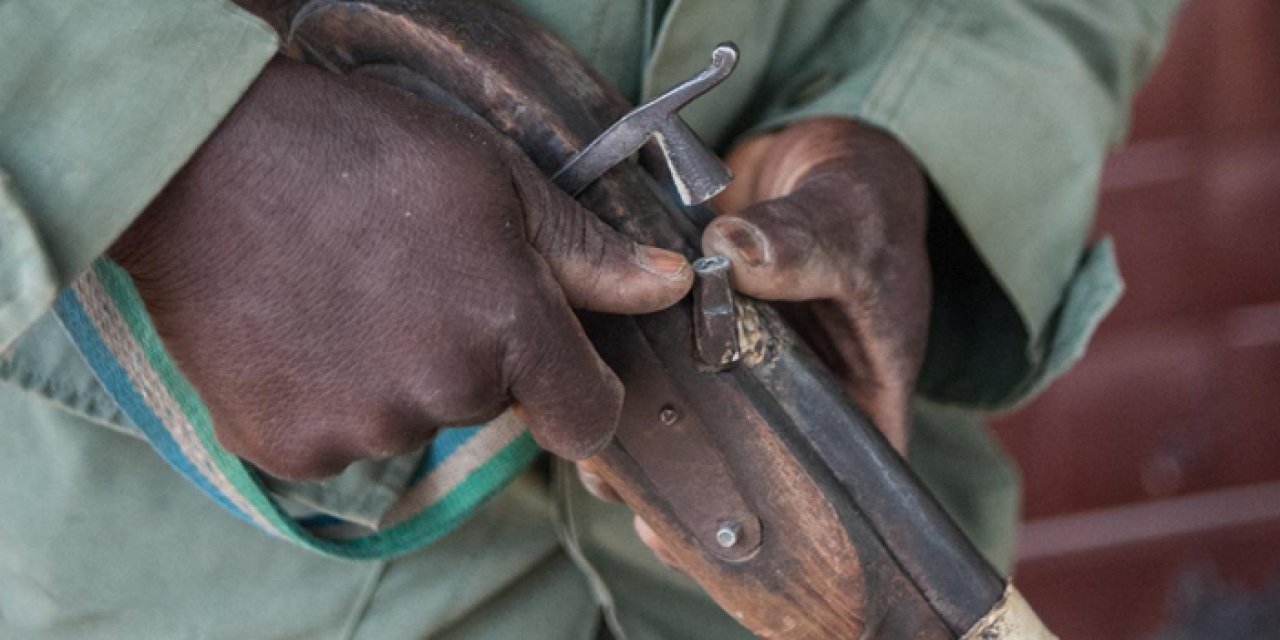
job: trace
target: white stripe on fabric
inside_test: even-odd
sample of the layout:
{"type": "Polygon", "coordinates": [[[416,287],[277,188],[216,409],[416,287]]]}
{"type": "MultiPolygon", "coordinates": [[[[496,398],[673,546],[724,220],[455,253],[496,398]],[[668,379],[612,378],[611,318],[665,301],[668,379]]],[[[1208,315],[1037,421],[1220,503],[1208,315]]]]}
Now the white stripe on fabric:
{"type": "Polygon", "coordinates": [[[443,498],[460,485],[474,472],[488,462],[525,431],[524,426],[509,409],[482,428],[454,451],[446,459],[410,488],[387,512],[380,524],[380,528],[390,527],[409,518],[443,498]]]}
{"type": "Polygon", "coordinates": [[[103,343],[111,350],[120,366],[124,369],[142,397],[169,431],[182,452],[201,473],[258,526],[268,533],[279,536],[284,535],[250,504],[209,456],[194,427],[150,363],[95,271],[91,268],[71,285],[103,339],[103,343]]]}

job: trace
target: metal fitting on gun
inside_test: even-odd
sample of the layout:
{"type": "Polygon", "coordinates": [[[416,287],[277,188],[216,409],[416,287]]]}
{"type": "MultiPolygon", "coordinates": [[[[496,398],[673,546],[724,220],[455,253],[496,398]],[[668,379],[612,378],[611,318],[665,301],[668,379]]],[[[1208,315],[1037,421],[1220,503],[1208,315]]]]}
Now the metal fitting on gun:
{"type": "Polygon", "coordinates": [[[694,342],[698,358],[710,371],[724,371],[736,365],[741,359],[742,355],[739,343],[733,290],[730,277],[732,264],[724,256],[709,256],[696,259],[692,265],[696,276],[694,288],[694,342]]]}

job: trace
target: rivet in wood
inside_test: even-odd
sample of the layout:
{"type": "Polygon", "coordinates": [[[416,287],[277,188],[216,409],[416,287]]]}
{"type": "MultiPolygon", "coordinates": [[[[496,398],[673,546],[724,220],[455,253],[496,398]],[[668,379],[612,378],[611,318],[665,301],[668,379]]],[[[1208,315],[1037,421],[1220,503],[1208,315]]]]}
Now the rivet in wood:
{"type": "Polygon", "coordinates": [[[738,543],[741,532],[741,525],[736,521],[732,520],[728,520],[721,523],[716,533],[716,542],[723,548],[727,549],[733,547],[738,543]]]}
{"type": "Polygon", "coordinates": [[[674,405],[668,404],[660,408],[659,417],[664,425],[670,426],[676,423],[681,417],[680,411],[674,405]]]}

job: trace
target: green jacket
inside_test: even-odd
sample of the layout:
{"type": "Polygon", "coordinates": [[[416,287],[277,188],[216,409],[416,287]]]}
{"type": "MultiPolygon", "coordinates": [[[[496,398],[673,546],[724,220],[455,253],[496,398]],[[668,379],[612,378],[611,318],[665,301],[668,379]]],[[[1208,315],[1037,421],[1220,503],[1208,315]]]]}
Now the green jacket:
{"type": "MultiPolygon", "coordinates": [[[[888,130],[905,142],[925,166],[938,195],[928,238],[935,283],[934,311],[911,457],[924,479],[993,557],[1008,562],[1017,495],[999,452],[976,422],[985,413],[1022,403],[1079,358],[1093,329],[1118,296],[1120,285],[1109,244],[1085,249],[1105,150],[1124,136],[1128,101],[1157,57],[1177,0],[684,0],[637,2],[586,0],[521,0],[516,2],[560,35],[634,100],[650,96],[701,67],[714,43],[733,39],[743,51],[740,67],[724,86],[686,109],[684,116],[704,138],[723,149],[747,133],[818,115],[852,116],[888,130]]],[[[102,253],[218,124],[279,45],[273,31],[224,0],[0,0],[0,329],[0,382],[29,393],[0,394],[0,423],[41,415],[7,427],[41,430],[48,416],[61,414],[126,433],[136,431],[103,390],[48,315],[56,296],[102,253]],[[42,401],[58,414],[18,404],[42,401]]],[[[269,486],[271,495],[357,518],[388,508],[389,499],[367,499],[375,483],[356,477],[326,486],[269,486]]]]}
{"type": "MultiPolygon", "coordinates": [[[[1175,0],[1082,0],[998,1],[923,0],[671,1],[649,41],[644,3],[527,0],[519,4],[562,36],[627,93],[638,99],[668,86],[702,64],[713,43],[732,38],[744,51],[740,68],[725,86],[687,109],[684,116],[707,140],[724,147],[744,132],[826,113],[860,118],[895,133],[919,156],[960,229],[954,244],[971,243],[994,286],[971,292],[979,299],[950,300],[953,291],[943,290],[935,352],[922,389],[930,397],[997,408],[1017,401],[1071,360],[1098,314],[1069,294],[1082,288],[1115,287],[1106,255],[1082,262],[1082,244],[1091,219],[1105,149],[1123,136],[1129,98],[1156,58],[1175,0]],[[988,307],[1014,311],[999,319],[988,307]]],[[[55,294],[102,252],[212,130],[278,46],[274,33],[224,0],[161,3],[142,0],[0,1],[0,37],[6,52],[0,67],[0,238],[0,345],[10,344],[50,307],[55,294]]],[[[958,245],[939,255],[943,262],[966,253],[958,245]]]]}

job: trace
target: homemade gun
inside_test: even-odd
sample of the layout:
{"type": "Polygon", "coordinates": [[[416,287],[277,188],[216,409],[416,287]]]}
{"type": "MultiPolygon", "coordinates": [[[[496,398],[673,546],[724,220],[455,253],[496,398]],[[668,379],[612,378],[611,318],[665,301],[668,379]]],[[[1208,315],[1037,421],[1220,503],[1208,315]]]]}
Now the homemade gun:
{"type": "MultiPolygon", "coordinates": [[[[615,440],[599,455],[603,476],[666,543],[681,566],[728,612],[760,637],[796,640],[839,638],[1051,638],[1019,595],[989,566],[832,376],[769,305],[730,293],[724,259],[698,261],[696,295],[660,313],[634,317],[581,314],[587,335],[627,388],[622,418],[615,440]]],[[[518,143],[535,163],[569,190],[610,225],[636,240],[699,257],[699,228],[711,215],[696,205],[726,184],[729,175],[674,112],[729,73],[738,52],[730,46],[718,48],[707,71],[630,115],[627,101],[554,35],[501,0],[312,0],[294,14],[288,43],[293,53],[337,72],[371,75],[484,122],[518,143]],[[653,136],[666,165],[621,161],[653,136]],[[691,205],[677,202],[673,189],[691,205]]]]}

